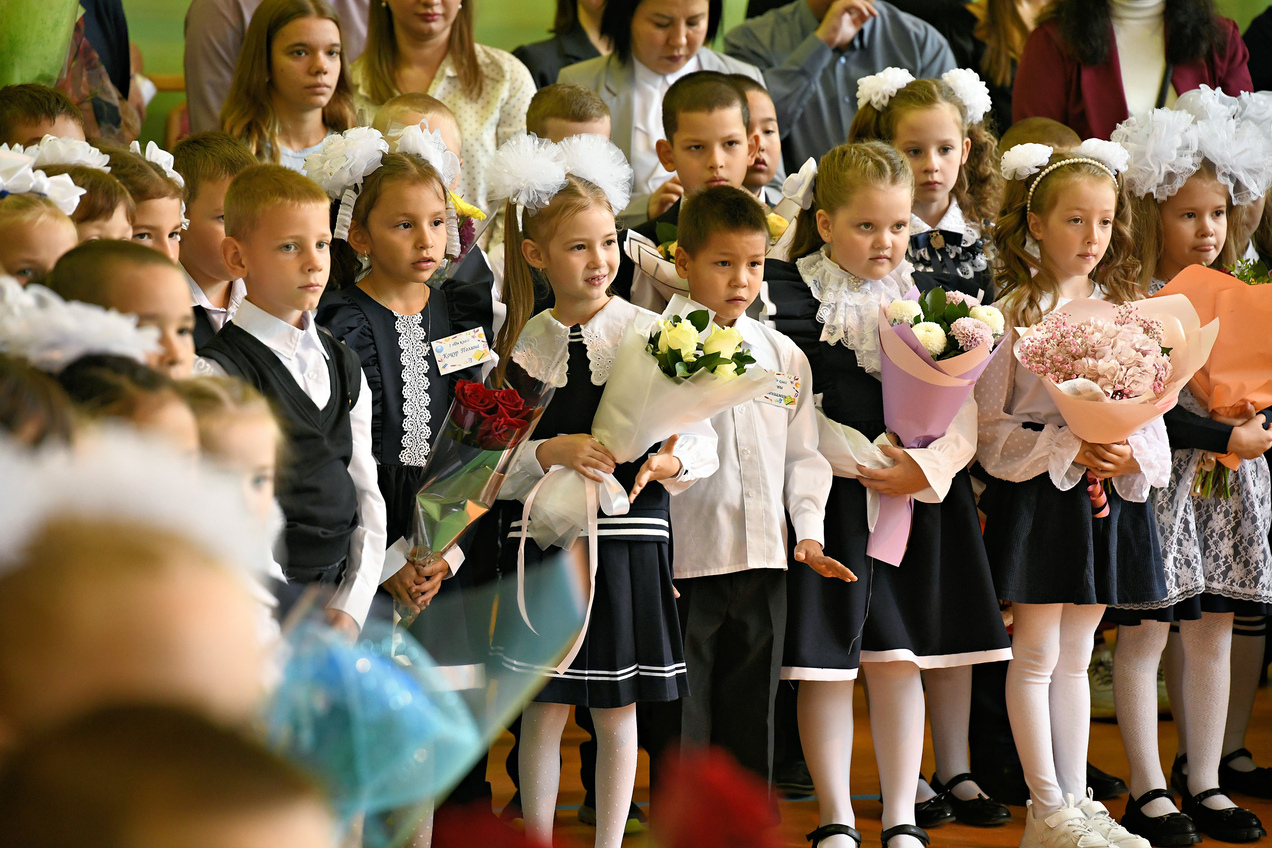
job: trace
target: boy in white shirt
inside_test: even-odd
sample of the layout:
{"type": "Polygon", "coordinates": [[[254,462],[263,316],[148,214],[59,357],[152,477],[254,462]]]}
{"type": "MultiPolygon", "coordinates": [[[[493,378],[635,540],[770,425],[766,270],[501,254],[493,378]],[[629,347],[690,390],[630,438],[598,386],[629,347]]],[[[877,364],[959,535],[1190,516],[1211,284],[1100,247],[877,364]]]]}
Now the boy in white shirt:
{"type": "Polygon", "coordinates": [[[714,311],[716,324],[736,330],[738,343],[750,349],[754,366],[779,374],[779,390],[714,417],[710,422],[718,435],[719,471],[671,501],[674,566],[691,695],[680,702],[680,735],[684,745],[719,745],[730,751],[740,763],[767,781],[772,775],[773,711],[782,660],[786,622],[787,512],[795,531],[794,558],[831,578],[854,579],[848,569],[822,553],[824,510],[832,479],[831,467],[818,451],[809,362],[793,341],[744,314],[760,291],[768,240],[767,215],[752,193],[730,186],[707,187],[686,200],[679,227],[676,265],[694,300],[714,311]]]}

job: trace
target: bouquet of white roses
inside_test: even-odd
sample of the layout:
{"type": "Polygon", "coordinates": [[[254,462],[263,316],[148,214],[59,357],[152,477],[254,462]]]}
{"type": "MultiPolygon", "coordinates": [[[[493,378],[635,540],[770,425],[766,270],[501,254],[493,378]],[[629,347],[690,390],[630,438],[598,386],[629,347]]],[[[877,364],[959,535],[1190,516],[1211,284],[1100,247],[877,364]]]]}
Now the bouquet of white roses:
{"type": "Polygon", "coordinates": [[[675,378],[686,378],[704,370],[723,380],[732,379],[745,373],[747,367],[756,361],[742,345],[742,335],[734,328],[724,328],[712,323],[710,313],[705,310],[695,310],[686,316],[674,315],[669,318],[660,319],[650,333],[646,351],[652,355],[665,375],[675,378]]]}

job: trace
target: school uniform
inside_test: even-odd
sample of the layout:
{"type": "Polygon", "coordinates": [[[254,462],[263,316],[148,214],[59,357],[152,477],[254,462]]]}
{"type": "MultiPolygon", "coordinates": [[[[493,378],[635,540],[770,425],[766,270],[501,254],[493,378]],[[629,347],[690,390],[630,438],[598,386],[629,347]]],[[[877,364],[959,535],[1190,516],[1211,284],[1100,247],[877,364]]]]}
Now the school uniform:
{"type": "Polygon", "coordinates": [[[965,293],[987,304],[993,302],[994,289],[993,274],[987,253],[989,244],[982,234],[981,224],[966,219],[956,199],[951,196],[949,208],[934,228],[915,215],[911,215],[909,244],[905,258],[913,267],[916,284],[925,291],[937,286],[965,293]]]}
{"type": "Polygon", "coordinates": [[[183,271],[191,293],[193,313],[195,317],[194,340],[196,349],[203,347],[235,313],[246,295],[245,285],[241,279],[231,280],[229,300],[227,306],[223,308],[212,304],[203,290],[183,267],[183,271]]]}
{"type": "MultiPolygon", "coordinates": [[[[898,568],[868,557],[867,489],[853,478],[835,476],[826,505],[826,555],[839,560],[859,577],[854,584],[822,577],[801,562],[787,572],[788,622],[782,678],[810,680],[855,680],[860,662],[908,661],[927,669],[1009,659],[1010,653],[984,551],[970,480],[965,468],[973,454],[976,435],[974,402],[970,397],[946,434],[927,448],[913,451],[934,486],[915,495],[911,530],[906,552],[898,568]]],[[[903,296],[913,285],[906,265],[879,281],[865,281],[844,272],[822,250],[791,263],[771,260],[766,265],[775,328],[791,337],[810,360],[813,392],[822,395],[822,414],[873,439],[885,430],[877,323],[879,307],[903,296]]]]}
{"type": "Polygon", "coordinates": [[[671,501],[672,529],[677,544],[673,564],[680,596],[678,604],[691,695],[680,702],[679,731],[684,744],[700,747],[716,744],[730,751],[742,765],[766,780],[771,779],[775,699],[781,671],[786,625],[786,574],[788,545],[805,538],[822,544],[824,511],[833,476],[829,462],[817,451],[817,427],[811,390],[812,376],[807,358],[791,340],[745,315],[734,324],[756,361],[752,366],[797,377],[800,389],[793,406],[781,406],[757,399],[717,415],[710,422],[718,437],[719,471],[671,501]],[[787,512],[794,528],[794,538],[787,540],[787,512]]]}
{"type": "Polygon", "coordinates": [[[576,20],[569,30],[554,35],[551,39],[521,46],[511,53],[526,66],[534,80],[536,87],[540,89],[556,83],[560,72],[565,67],[595,58],[601,55],[589,38],[581,23],[576,20]]]}
{"type": "Polygon", "coordinates": [[[279,476],[278,499],[287,520],[283,536],[287,551],[285,569],[288,580],[295,584],[320,583],[335,585],[335,595],[327,606],[347,613],[362,625],[384,570],[386,523],[385,505],[377,484],[377,474],[371,444],[372,399],[355,353],[315,326],[312,313],[304,314],[300,328],[289,325],[245,300],[236,314],[200,352],[196,373],[227,374],[245,379],[270,400],[278,414],[288,448],[287,461],[279,476]]]}
{"type": "MultiPolygon", "coordinates": [[[[680,628],[671,581],[669,495],[685,490],[694,480],[711,475],[718,465],[714,435],[706,424],[682,436],[674,450],[683,467],[678,477],[644,487],[625,516],[598,516],[598,565],[589,623],[574,661],[564,672],[522,659],[519,646],[533,644],[536,637],[514,608],[496,618],[494,652],[510,670],[547,675],[547,682],[535,700],[600,708],[617,708],[641,701],[671,701],[688,693],[680,628]]],[[[533,375],[558,387],[535,430],[536,439],[526,445],[500,493],[501,500],[525,497],[544,473],[535,455],[541,441],[562,434],[589,433],[623,332],[632,321],[653,320],[653,315],[615,296],[584,326],[565,327],[547,311],[532,317],[523,331],[511,357],[533,375]],[[569,353],[566,365],[554,371],[550,368],[563,348],[569,353]]],[[[515,571],[521,525],[521,504],[507,504],[517,515],[503,549],[503,573],[515,571]]],[[[643,458],[617,466],[614,475],[625,489],[631,489],[643,458]]],[[[558,549],[543,550],[530,538],[524,543],[527,572],[558,549]]]]}
{"type": "MultiPolygon", "coordinates": [[[[1000,598],[1027,604],[1152,604],[1167,596],[1158,533],[1148,498],[1151,486],[1164,486],[1169,478],[1170,456],[1163,422],[1158,418],[1127,439],[1143,472],[1112,478],[1107,490],[1109,516],[1095,519],[1085,482],[1085,467],[1074,463],[1082,441],[1071,432],[1037,376],[1018,364],[1011,350],[1017,335],[1010,329],[999,344],[1008,350],[995,357],[976,384],[980,421],[980,440],[976,456],[990,477],[979,504],[986,515],[984,539],[1000,598]]],[[[1044,315],[1052,309],[1044,301],[1044,315]]],[[[1098,287],[1094,296],[1104,299],[1098,287]]]]}

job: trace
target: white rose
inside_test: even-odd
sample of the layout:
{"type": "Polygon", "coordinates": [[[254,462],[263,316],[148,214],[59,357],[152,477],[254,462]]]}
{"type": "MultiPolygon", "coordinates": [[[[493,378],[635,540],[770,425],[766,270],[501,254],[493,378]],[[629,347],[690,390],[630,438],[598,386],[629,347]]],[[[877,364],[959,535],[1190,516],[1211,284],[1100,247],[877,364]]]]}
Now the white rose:
{"type": "Polygon", "coordinates": [[[743,342],[741,334],[736,328],[723,328],[713,324],[711,333],[703,344],[703,352],[706,356],[717,352],[727,359],[733,357],[743,342]]]}
{"type": "Polygon", "coordinates": [[[673,325],[664,330],[660,342],[660,349],[663,341],[671,348],[680,352],[682,359],[689,361],[696,357],[699,340],[699,335],[691,324],[685,322],[673,325]]]}
{"type": "Polygon", "coordinates": [[[1000,310],[992,306],[975,306],[970,309],[970,317],[982,321],[988,325],[995,338],[1001,336],[1005,329],[1005,320],[1000,310]]]}
{"type": "Polygon", "coordinates": [[[716,367],[713,372],[715,376],[723,380],[732,380],[738,376],[735,364],[731,362],[726,362],[716,367]]]}
{"type": "Polygon", "coordinates": [[[886,315],[891,325],[896,325],[902,323],[909,325],[922,315],[922,309],[919,303],[913,300],[899,300],[891,303],[886,307],[886,315]]]}
{"type": "Polygon", "coordinates": [[[921,322],[913,326],[913,331],[916,337],[931,356],[935,357],[943,353],[947,345],[947,337],[945,332],[938,324],[931,322],[921,322]]]}

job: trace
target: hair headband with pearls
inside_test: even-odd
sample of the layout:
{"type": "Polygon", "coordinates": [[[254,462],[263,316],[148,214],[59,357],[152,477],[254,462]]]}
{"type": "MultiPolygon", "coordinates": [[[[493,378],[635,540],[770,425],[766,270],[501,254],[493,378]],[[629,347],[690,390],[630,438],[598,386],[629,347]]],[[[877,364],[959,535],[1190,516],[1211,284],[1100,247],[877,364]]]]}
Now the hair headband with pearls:
{"type": "Polygon", "coordinates": [[[1088,164],[1096,167],[1109,175],[1115,186],[1119,185],[1119,174],[1126,170],[1129,155],[1119,144],[1098,139],[1088,139],[1073,151],[1073,155],[1048,164],[1055,151],[1048,145],[1028,143],[1015,146],[1004,153],[1001,162],[1002,174],[1006,180],[1024,180],[1037,175],[1028,188],[1025,211],[1031,211],[1032,198],[1037,187],[1046,176],[1063,167],[1074,164],[1088,164]]]}

